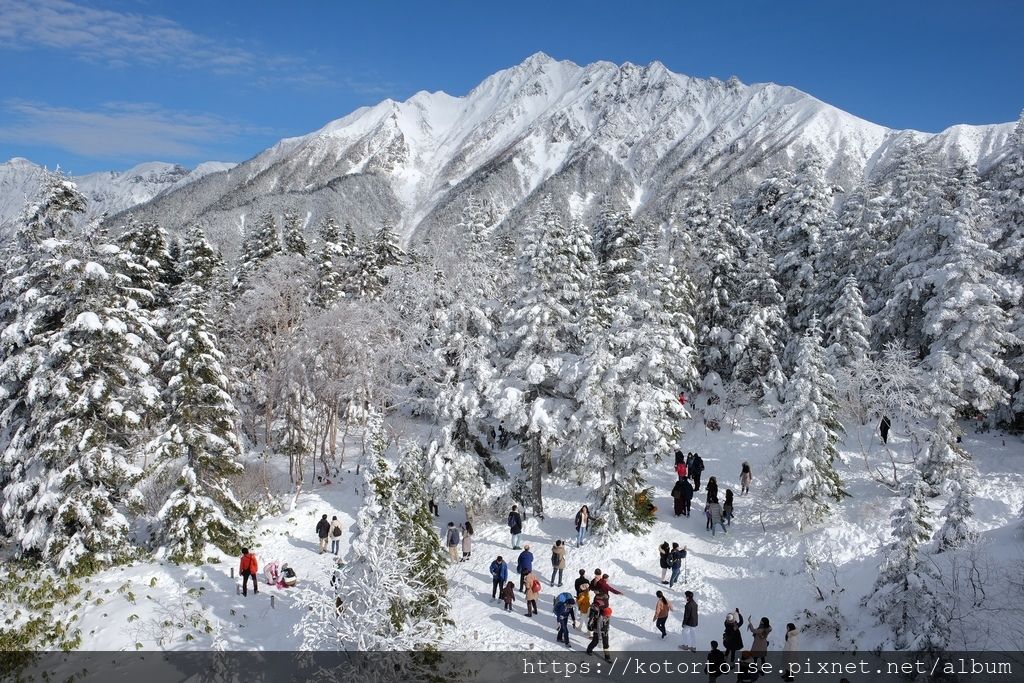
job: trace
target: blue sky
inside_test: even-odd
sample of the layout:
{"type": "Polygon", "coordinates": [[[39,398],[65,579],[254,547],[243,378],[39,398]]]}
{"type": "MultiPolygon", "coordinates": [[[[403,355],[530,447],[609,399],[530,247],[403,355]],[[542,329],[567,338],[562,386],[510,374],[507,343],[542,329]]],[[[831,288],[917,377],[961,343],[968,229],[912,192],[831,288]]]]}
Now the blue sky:
{"type": "Polygon", "coordinates": [[[846,1],[588,2],[339,1],[280,2],[116,0],[86,3],[75,0],[0,0],[0,161],[18,155],[77,174],[104,169],[121,169],[145,160],[164,160],[191,165],[204,160],[244,161],[282,137],[307,133],[355,108],[388,97],[403,99],[422,89],[463,94],[492,72],[516,64],[537,51],[581,63],[603,60],[644,64],[658,59],[674,71],[696,76],[738,77],[745,82],[772,81],[797,87],[865,119],[893,127],[935,131],[955,123],[991,123],[1015,120],[1024,102],[1024,49],[1018,33],[1024,22],[1024,3],[1013,0],[846,1]]]}

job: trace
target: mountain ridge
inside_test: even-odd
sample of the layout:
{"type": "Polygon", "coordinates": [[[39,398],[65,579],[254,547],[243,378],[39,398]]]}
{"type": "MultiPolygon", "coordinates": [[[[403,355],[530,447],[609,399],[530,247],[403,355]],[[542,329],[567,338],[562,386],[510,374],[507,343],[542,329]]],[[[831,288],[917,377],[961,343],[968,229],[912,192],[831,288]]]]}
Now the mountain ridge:
{"type": "Polygon", "coordinates": [[[244,162],[158,193],[130,209],[174,229],[194,220],[205,224],[229,252],[250,217],[263,211],[308,213],[311,222],[329,213],[367,233],[386,221],[394,225],[406,242],[424,239],[448,222],[472,193],[491,205],[495,219],[512,225],[533,208],[540,193],[566,197],[572,211],[584,218],[594,215],[600,199],[610,194],[635,212],[663,216],[675,209],[690,177],[699,171],[707,174],[718,191],[726,195],[748,188],[779,167],[792,167],[796,157],[808,146],[822,155],[829,179],[843,188],[884,173],[893,150],[913,139],[948,165],[964,159],[984,171],[999,160],[1014,124],[956,125],[936,134],[890,129],[849,114],[791,86],[763,83],[745,85],[737,79],[697,78],[672,72],[658,60],[644,66],[600,61],[583,66],[537,52],[519,64],[490,75],[463,96],[421,90],[402,102],[390,99],[358,109],[307,134],[283,139],[244,162]]]}

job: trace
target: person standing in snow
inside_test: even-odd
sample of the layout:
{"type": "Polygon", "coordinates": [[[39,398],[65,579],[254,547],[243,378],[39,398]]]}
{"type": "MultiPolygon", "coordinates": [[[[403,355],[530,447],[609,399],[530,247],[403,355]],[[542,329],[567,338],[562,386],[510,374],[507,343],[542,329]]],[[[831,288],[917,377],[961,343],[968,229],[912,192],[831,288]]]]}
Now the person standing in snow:
{"type": "Polygon", "coordinates": [[[576,601],[581,617],[588,614],[591,606],[591,600],[590,583],[583,575],[585,570],[580,570],[583,581],[581,584],[579,579],[577,579],[576,586],[576,601]]]}
{"type": "Polygon", "coordinates": [[[740,482],[741,484],[741,496],[750,493],[750,486],[753,480],[751,467],[748,462],[743,462],[741,468],[740,482]]]}
{"type": "Polygon", "coordinates": [[[723,533],[727,533],[726,527],[723,521],[723,514],[722,507],[716,498],[711,498],[707,504],[706,510],[708,525],[714,537],[717,526],[721,526],[723,533]]]}
{"type": "Polygon", "coordinates": [[[583,505],[577,513],[575,517],[575,526],[577,533],[577,547],[582,546],[588,531],[590,518],[589,508],[587,505],[583,505]]]}
{"type": "Polygon", "coordinates": [[[712,649],[708,652],[707,659],[706,669],[709,679],[709,683],[715,683],[722,672],[722,666],[725,662],[725,655],[719,648],[719,643],[713,639],[710,643],[712,649]]]}
{"type": "Polygon", "coordinates": [[[685,465],[687,461],[687,456],[683,455],[682,451],[677,449],[674,453],[674,465],[684,464],[685,465]]]}
{"type": "Polygon", "coordinates": [[[679,548],[678,543],[673,543],[669,559],[671,571],[671,575],[668,584],[671,589],[675,584],[678,581],[682,562],[687,556],[687,547],[679,548]]]}
{"type": "Polygon", "coordinates": [[[533,569],[533,561],[534,557],[530,549],[530,545],[526,544],[524,548],[517,558],[517,572],[520,577],[520,583],[519,590],[522,592],[526,590],[526,576],[531,573],[533,569]]]}
{"type": "Polygon", "coordinates": [[[666,575],[670,566],[670,558],[671,548],[668,542],[663,542],[659,547],[659,565],[661,569],[661,584],[667,584],[666,575]]]}
{"type": "Polygon", "coordinates": [[[571,649],[569,638],[569,632],[568,623],[571,618],[575,629],[576,626],[575,603],[571,598],[566,600],[558,600],[555,605],[554,613],[558,624],[557,636],[556,640],[563,643],[567,648],[571,649]]]}
{"type": "Polygon", "coordinates": [[[763,664],[765,660],[766,655],[769,645],[768,637],[772,630],[768,617],[762,617],[758,627],[754,628],[748,615],[748,629],[753,635],[753,642],[750,648],[751,655],[758,661],[763,664]]]}
{"type": "Polygon", "coordinates": [[[687,481],[684,477],[676,481],[670,493],[673,500],[673,512],[676,517],[681,516],[684,510],[684,504],[682,496],[683,483],[687,481]]]}
{"type": "Polygon", "coordinates": [[[734,510],[734,495],[731,489],[726,489],[724,502],[722,508],[722,516],[728,526],[731,526],[731,522],[733,518],[734,510]]]}
{"type": "Polygon", "coordinates": [[[685,462],[678,462],[674,465],[678,480],[679,479],[684,479],[688,476],[688,471],[685,462]]]}
{"type": "Polygon", "coordinates": [[[340,546],[340,538],[343,534],[343,529],[337,516],[333,516],[330,525],[331,552],[336,556],[339,554],[340,546]]]}
{"type": "Polygon", "coordinates": [[[565,549],[562,540],[558,539],[552,549],[552,570],[551,585],[561,587],[563,579],[563,573],[566,566],[565,549]],[[556,575],[557,577],[557,585],[556,582],[556,575]]]}
{"type": "Polygon", "coordinates": [[[507,519],[507,524],[510,530],[511,537],[512,549],[520,549],[519,542],[523,527],[521,514],[519,513],[516,505],[513,505],[507,519]]]}
{"type": "Polygon", "coordinates": [[[883,444],[887,444],[888,437],[891,426],[891,422],[887,415],[883,415],[880,422],[879,427],[880,434],[883,444]]]}
{"type": "Polygon", "coordinates": [[[707,498],[707,502],[712,502],[713,499],[717,501],[718,495],[718,486],[716,477],[713,476],[709,478],[706,486],[707,498]]]}
{"type": "Polygon", "coordinates": [[[319,540],[319,554],[324,554],[327,549],[327,545],[329,537],[331,525],[327,518],[327,514],[323,514],[321,519],[316,526],[316,530],[319,540]]]}
{"type": "Polygon", "coordinates": [[[796,657],[795,653],[799,652],[799,632],[794,623],[788,623],[785,638],[785,643],[783,649],[782,671],[784,680],[789,681],[794,681],[794,676],[790,669],[790,664],[796,662],[796,657]]]}
{"type": "Polygon", "coordinates": [[[672,606],[665,596],[663,592],[659,590],[656,593],[657,600],[653,620],[663,639],[667,636],[666,624],[669,614],[672,610],[672,606]]]}
{"type": "Polygon", "coordinates": [[[538,614],[537,601],[540,595],[542,586],[537,575],[531,572],[524,577],[526,586],[525,596],[527,607],[526,616],[531,617],[538,614]]]}
{"type": "Polygon", "coordinates": [[[701,476],[704,469],[704,464],[702,459],[698,453],[694,453],[693,462],[688,466],[688,471],[694,483],[694,490],[699,492],[700,488],[701,476]]]}
{"type": "Polygon", "coordinates": [[[501,590],[507,580],[508,574],[508,567],[502,556],[499,555],[490,565],[489,570],[492,580],[492,601],[501,590]]]}
{"type": "Polygon", "coordinates": [[[696,631],[698,624],[698,605],[694,599],[694,595],[692,591],[686,591],[684,594],[686,598],[682,627],[683,642],[680,648],[687,651],[696,652],[696,631]]]}
{"type": "Polygon", "coordinates": [[[459,530],[455,527],[453,522],[449,522],[446,533],[446,544],[449,556],[452,562],[456,562],[460,561],[459,555],[460,537],[459,530]]]}
{"type": "Polygon", "coordinates": [[[685,459],[685,463],[687,467],[688,471],[692,471],[693,460],[694,458],[694,453],[688,452],[685,459]]]}
{"type": "Polygon", "coordinates": [[[433,498],[430,498],[428,504],[428,511],[434,515],[434,517],[439,517],[439,509],[433,498]]]}
{"type": "Polygon", "coordinates": [[[610,619],[613,613],[609,605],[599,609],[596,603],[590,610],[587,628],[592,633],[592,638],[587,648],[587,654],[592,655],[594,649],[601,640],[604,652],[604,657],[606,661],[612,661],[609,652],[609,641],[610,619]]]}
{"type": "Polygon", "coordinates": [[[512,581],[508,581],[506,585],[501,590],[500,597],[504,604],[505,611],[510,612],[513,610],[512,605],[516,599],[515,592],[516,592],[514,583],[512,581]]]}
{"type": "Polygon", "coordinates": [[[739,652],[743,650],[744,645],[741,628],[744,623],[744,619],[738,608],[734,612],[726,615],[724,624],[723,641],[723,645],[726,657],[730,663],[735,662],[739,652]]]}
{"type": "Polygon", "coordinates": [[[253,553],[250,553],[248,548],[243,548],[242,553],[240,558],[239,571],[243,583],[242,588],[242,595],[247,597],[247,587],[250,577],[253,584],[253,590],[254,594],[258,594],[258,582],[257,577],[258,565],[256,557],[253,553]]]}
{"type": "Polygon", "coordinates": [[[472,545],[473,527],[470,521],[468,519],[462,526],[462,561],[466,561],[471,558],[472,545]]]}
{"type": "Polygon", "coordinates": [[[691,513],[693,494],[694,496],[694,489],[689,479],[685,479],[679,482],[680,488],[680,493],[682,504],[682,513],[684,517],[689,517],[691,513]]]}
{"type": "Polygon", "coordinates": [[[603,594],[607,595],[613,593],[619,595],[623,593],[609,584],[608,580],[610,576],[606,573],[602,574],[600,569],[595,569],[595,579],[591,581],[592,588],[599,594],[603,594]]]}

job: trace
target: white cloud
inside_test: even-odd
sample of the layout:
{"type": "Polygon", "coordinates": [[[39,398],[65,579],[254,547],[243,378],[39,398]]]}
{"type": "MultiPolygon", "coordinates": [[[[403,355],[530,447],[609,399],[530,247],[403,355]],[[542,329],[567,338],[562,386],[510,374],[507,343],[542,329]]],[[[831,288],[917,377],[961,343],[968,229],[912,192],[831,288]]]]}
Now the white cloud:
{"type": "MultiPolygon", "coordinates": [[[[284,82],[299,86],[320,87],[331,85],[334,80],[326,67],[314,64],[301,57],[266,54],[240,45],[228,45],[207,36],[196,33],[165,17],[88,7],[65,0],[0,0],[0,47],[11,49],[45,48],[70,51],[80,59],[115,67],[143,64],[153,66],[175,65],[181,68],[203,70],[222,75],[248,75],[262,82],[284,82]]],[[[343,80],[343,85],[354,86],[351,82],[343,80]]]]}
{"type": "Polygon", "coordinates": [[[185,112],[168,110],[152,104],[116,102],[107,103],[95,110],[82,110],[22,100],[8,100],[3,108],[12,115],[14,122],[0,127],[0,141],[15,144],[49,146],[85,156],[109,159],[165,158],[182,159],[201,159],[210,155],[211,150],[245,134],[270,132],[263,128],[230,121],[211,114],[185,112]]]}

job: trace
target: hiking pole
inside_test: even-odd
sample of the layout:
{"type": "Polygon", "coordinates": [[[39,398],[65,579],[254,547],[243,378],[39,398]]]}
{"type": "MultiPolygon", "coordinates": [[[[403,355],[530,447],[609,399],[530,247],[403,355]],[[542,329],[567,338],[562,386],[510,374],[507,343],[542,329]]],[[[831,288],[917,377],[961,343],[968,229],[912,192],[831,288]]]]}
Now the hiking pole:
{"type": "Polygon", "coordinates": [[[687,557],[683,557],[683,578],[684,584],[687,580],[688,573],[687,570],[687,557]]]}

